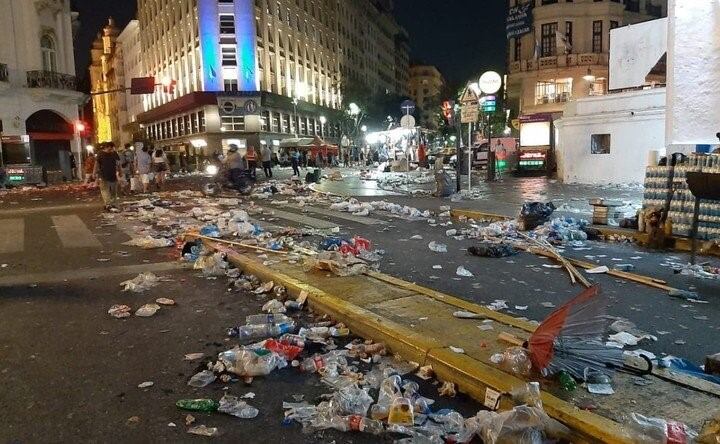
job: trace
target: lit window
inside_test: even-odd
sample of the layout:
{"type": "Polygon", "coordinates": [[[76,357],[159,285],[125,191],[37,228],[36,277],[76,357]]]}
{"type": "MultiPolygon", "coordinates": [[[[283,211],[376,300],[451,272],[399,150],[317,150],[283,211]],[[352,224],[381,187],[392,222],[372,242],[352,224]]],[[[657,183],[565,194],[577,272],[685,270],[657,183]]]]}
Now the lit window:
{"type": "Polygon", "coordinates": [[[536,87],[535,101],[536,105],[554,103],[561,103],[569,101],[572,95],[572,78],[564,79],[537,82],[536,87]]]}
{"type": "Polygon", "coordinates": [[[233,14],[221,14],[219,18],[220,34],[235,34],[235,20],[233,14]]]}

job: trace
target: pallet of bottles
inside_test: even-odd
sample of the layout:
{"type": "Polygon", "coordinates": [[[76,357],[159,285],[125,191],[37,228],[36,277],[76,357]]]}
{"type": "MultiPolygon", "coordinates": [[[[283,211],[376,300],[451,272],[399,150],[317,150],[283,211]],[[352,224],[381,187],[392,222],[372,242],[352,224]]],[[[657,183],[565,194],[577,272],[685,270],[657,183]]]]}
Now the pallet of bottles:
{"type": "MultiPolygon", "coordinates": [[[[654,207],[664,207],[669,193],[672,197],[669,214],[673,224],[673,234],[677,236],[689,236],[692,225],[695,200],[687,185],[686,178],[688,172],[700,172],[720,174],[720,154],[691,154],[684,163],[675,166],[672,187],[667,186],[671,168],[666,166],[658,166],[648,167],[646,172],[643,208],[654,207]]],[[[720,238],[720,201],[714,201],[704,200],[700,205],[699,218],[698,239],[707,240],[720,238]]]]}

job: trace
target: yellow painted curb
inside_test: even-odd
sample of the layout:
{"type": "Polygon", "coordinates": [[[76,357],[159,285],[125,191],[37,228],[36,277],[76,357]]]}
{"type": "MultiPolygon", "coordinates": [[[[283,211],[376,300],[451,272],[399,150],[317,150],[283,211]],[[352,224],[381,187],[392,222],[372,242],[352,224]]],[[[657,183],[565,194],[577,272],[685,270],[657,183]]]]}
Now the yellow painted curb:
{"type": "MultiPolygon", "coordinates": [[[[315,310],[324,313],[345,324],[357,335],[383,343],[391,350],[406,359],[423,365],[431,364],[439,380],[454,382],[461,391],[483,403],[487,388],[506,394],[516,387],[523,385],[525,381],[464,354],[454,353],[442,344],[361,307],[355,305],[300,280],[274,270],[244,255],[222,245],[208,241],[208,245],[218,251],[225,253],[233,264],[265,281],[272,281],[285,287],[290,295],[297,296],[302,291],[308,292],[308,305],[315,310]]],[[[544,391],[542,397],[545,410],[549,415],[563,423],[573,431],[571,438],[573,443],[605,443],[618,444],[631,442],[629,433],[625,427],[611,420],[587,411],[582,411],[573,405],[544,391]]],[[[406,282],[404,288],[415,290],[423,288],[406,282]]],[[[398,283],[398,279],[387,276],[382,280],[391,283],[398,283]]],[[[430,293],[442,294],[425,288],[422,294],[433,297],[430,293]]],[[[473,306],[470,311],[482,313],[484,307],[473,306]]],[[[510,408],[506,395],[500,407],[510,408]]],[[[440,300],[445,302],[455,298],[444,294],[440,300]]]]}

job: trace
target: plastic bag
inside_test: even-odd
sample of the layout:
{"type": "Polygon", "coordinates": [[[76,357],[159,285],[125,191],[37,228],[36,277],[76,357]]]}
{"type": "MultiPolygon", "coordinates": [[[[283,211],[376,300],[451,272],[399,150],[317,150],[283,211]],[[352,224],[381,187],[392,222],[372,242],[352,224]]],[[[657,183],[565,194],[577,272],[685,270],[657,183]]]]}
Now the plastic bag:
{"type": "Polygon", "coordinates": [[[636,433],[632,441],[638,444],[685,444],[693,443],[697,437],[697,433],[682,423],[674,421],[667,421],[663,419],[647,417],[636,413],[631,413],[630,426],[636,433]]]}
{"type": "Polygon", "coordinates": [[[224,413],[243,419],[251,419],[257,417],[259,413],[258,409],[249,405],[245,402],[240,400],[235,396],[225,394],[221,399],[220,398],[218,411],[224,413]]]}
{"type": "Polygon", "coordinates": [[[216,380],[216,376],[212,371],[208,370],[204,370],[198,373],[197,373],[191,377],[187,384],[187,385],[200,388],[208,385],[216,380]]]}
{"type": "Polygon", "coordinates": [[[428,248],[432,251],[438,253],[447,253],[447,245],[433,241],[428,244],[428,248]]]}
{"type": "Polygon", "coordinates": [[[303,350],[303,348],[272,339],[270,339],[265,342],[264,346],[266,349],[276,353],[281,356],[287,360],[291,361],[297,358],[297,357],[303,350]]]}
{"type": "Polygon", "coordinates": [[[170,247],[176,245],[172,239],[162,238],[154,238],[150,236],[139,238],[135,238],[122,244],[128,246],[133,246],[138,247],[144,249],[153,249],[170,247]]]}
{"type": "Polygon", "coordinates": [[[527,349],[520,347],[509,347],[502,353],[495,354],[491,356],[490,360],[504,371],[516,375],[528,376],[530,373],[532,365],[527,349]]]}
{"type": "Polygon", "coordinates": [[[274,370],[283,368],[287,366],[287,362],[278,354],[265,349],[258,349],[254,350],[237,347],[219,354],[219,361],[224,365],[227,371],[241,377],[250,377],[268,375],[274,370]]]}
{"type": "Polygon", "coordinates": [[[556,208],[552,202],[545,203],[537,202],[525,202],[522,207],[518,219],[520,230],[525,231],[531,230],[544,223],[549,219],[550,215],[554,212],[556,208]]]}
{"type": "Polygon", "coordinates": [[[504,243],[486,242],[482,242],[475,246],[468,247],[468,253],[474,256],[496,258],[507,257],[512,256],[517,254],[517,250],[514,249],[512,245],[504,243]]]}
{"type": "Polygon", "coordinates": [[[140,274],[136,277],[131,280],[125,281],[120,284],[123,288],[123,291],[143,292],[157,285],[161,280],[154,274],[149,272],[145,272],[140,274]]]}
{"type": "Polygon", "coordinates": [[[485,444],[542,444],[546,438],[556,439],[561,438],[567,438],[570,432],[565,426],[548,416],[542,409],[523,405],[516,407],[512,410],[500,413],[483,411],[479,412],[477,423],[480,427],[478,434],[485,444]]]}
{"type": "Polygon", "coordinates": [[[366,391],[355,386],[349,386],[333,393],[332,405],[338,415],[359,415],[363,416],[367,415],[368,410],[374,401],[373,399],[366,391]]]}

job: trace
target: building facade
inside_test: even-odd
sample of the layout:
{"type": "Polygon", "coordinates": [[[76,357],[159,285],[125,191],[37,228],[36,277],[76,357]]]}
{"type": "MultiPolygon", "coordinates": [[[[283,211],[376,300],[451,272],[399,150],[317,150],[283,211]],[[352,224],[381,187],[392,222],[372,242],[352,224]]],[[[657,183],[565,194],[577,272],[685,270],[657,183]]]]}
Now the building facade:
{"type": "Polygon", "coordinates": [[[124,92],[105,93],[109,91],[117,91],[124,82],[122,54],[117,43],[119,30],[111,17],[93,42],[91,52],[91,59],[89,69],[92,97],[94,126],[96,142],[113,142],[119,146],[121,134],[119,122],[119,115],[126,112],[124,104],[124,92]]]}
{"type": "Polygon", "coordinates": [[[363,81],[375,92],[404,93],[407,70],[396,66],[408,59],[406,35],[392,17],[392,3],[388,0],[365,0],[348,2],[340,0],[138,0],[138,15],[143,75],[176,80],[173,90],[159,88],[154,94],[143,97],[143,112],[136,117],[149,138],[173,151],[216,151],[232,143],[242,146],[278,145],[281,139],[296,137],[318,136],[337,142],[341,136],[338,123],[344,84],[351,80],[363,81]]]}
{"type": "MultiPolygon", "coordinates": [[[[139,24],[138,20],[131,20],[117,38],[117,50],[120,54],[118,69],[123,71],[122,80],[117,83],[126,90],[130,88],[132,79],[145,76],[142,66],[142,50],[140,42],[139,24]]],[[[127,94],[122,95],[122,102],[118,116],[118,125],[121,133],[120,140],[122,145],[143,140],[144,135],[137,120],[138,116],[144,111],[142,95],[127,94]]]]}
{"type": "Polygon", "coordinates": [[[442,75],[435,66],[425,65],[415,65],[410,67],[408,88],[410,97],[413,99],[422,112],[420,116],[420,124],[425,127],[435,130],[432,118],[432,114],[438,111],[431,108],[436,105],[442,92],[445,87],[446,82],[442,75]]]}
{"type": "Polygon", "coordinates": [[[608,92],[608,61],[610,29],[667,16],[667,0],[510,0],[510,8],[530,4],[531,24],[524,33],[508,40],[508,80],[507,91],[510,107],[518,111],[520,116],[547,113],[559,117],[566,102],[582,97],[603,95],[608,92]]]}
{"type": "MultiPolygon", "coordinates": [[[[77,92],[73,46],[73,30],[77,15],[70,11],[70,0],[0,0],[0,29],[5,30],[5,36],[0,41],[0,109],[1,159],[4,166],[17,165],[9,176],[18,180],[25,174],[36,175],[37,169],[42,168],[51,182],[71,178],[71,155],[79,165],[82,153],[81,140],[75,129],[75,123],[78,119],[78,107],[83,101],[83,94],[77,92]]],[[[26,177],[31,182],[36,181],[26,177]]]]}

